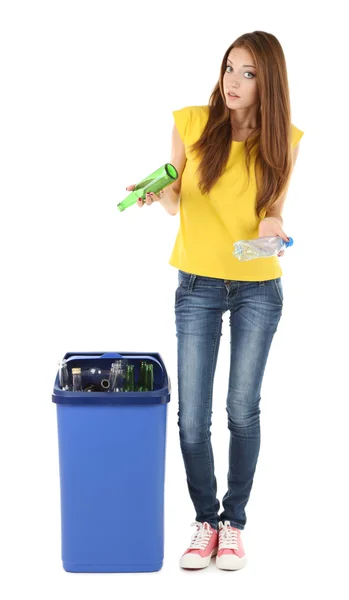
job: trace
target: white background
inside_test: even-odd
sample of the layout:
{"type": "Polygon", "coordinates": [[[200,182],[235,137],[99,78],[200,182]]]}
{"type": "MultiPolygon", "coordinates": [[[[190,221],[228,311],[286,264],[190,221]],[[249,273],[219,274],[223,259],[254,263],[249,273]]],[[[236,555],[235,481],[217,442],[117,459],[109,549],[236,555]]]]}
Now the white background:
{"type": "MultiPolygon", "coordinates": [[[[66,1],[1,2],[0,25],[1,75],[2,336],[2,540],[3,548],[1,585],[8,586],[5,598],[16,598],[27,593],[38,598],[109,598],[150,594],[155,598],[167,597],[169,592],[211,598],[213,594],[252,598],[327,597],[330,592],[338,599],[347,597],[348,520],[347,463],[348,459],[347,346],[347,253],[348,185],[347,30],[341,1],[321,7],[315,2],[215,2],[206,8],[202,1],[148,2],[66,1]],[[177,562],[189,543],[195,514],[187,488],[177,428],[177,353],[174,312],[177,271],[168,262],[179,226],[179,214],[173,218],[158,204],[119,212],[115,206],[129,193],[124,189],[170,160],[172,110],[185,106],[208,103],[226,48],[242,33],[257,30],[274,33],[282,45],[287,61],[293,123],[305,132],[284,210],[284,229],[296,243],[280,260],[283,271],[284,310],[271,350],[263,382],[261,408],[262,443],[243,536],[249,565],[237,573],[217,570],[214,559],[208,569],[193,572],[180,570],[177,562]],[[58,361],[67,351],[113,351],[160,352],[171,378],[172,392],[168,415],[165,493],[165,556],[163,570],[150,574],[70,574],[63,571],[60,555],[60,499],[56,415],[51,396],[58,361]]],[[[228,383],[230,339],[228,312],[225,316],[214,386],[212,437],[220,502],[226,490],[229,436],[225,406],[228,383]]]]}

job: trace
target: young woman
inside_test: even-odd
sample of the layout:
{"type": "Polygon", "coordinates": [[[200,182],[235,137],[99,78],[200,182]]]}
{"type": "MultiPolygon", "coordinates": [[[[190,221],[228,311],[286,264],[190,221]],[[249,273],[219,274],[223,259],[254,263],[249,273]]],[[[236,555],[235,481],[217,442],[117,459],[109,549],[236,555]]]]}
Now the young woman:
{"type": "Polygon", "coordinates": [[[219,79],[206,106],[189,106],[174,111],[171,163],[178,169],[179,179],[157,195],[150,193],[145,202],[148,206],[158,200],[171,215],[180,214],[180,226],[169,263],[178,268],[178,285],[175,295],[175,309],[178,355],[179,434],[189,492],[196,512],[195,530],[190,545],[180,559],[180,567],[201,568],[208,565],[212,556],[217,555],[216,566],[222,569],[235,570],[244,566],[246,562],[241,533],[246,523],[245,508],[250,495],[260,447],[260,391],[270,347],[282,313],[283,302],[282,273],[277,256],[240,263],[232,254],[234,241],[277,235],[287,241],[281,214],[303,131],[291,124],[289,91],[285,59],[281,45],[274,35],[261,31],[241,35],[228,49],[223,58],[219,79]],[[228,426],[230,431],[228,489],[222,500],[223,510],[220,516],[210,432],[213,384],[222,327],[222,315],[229,309],[231,338],[229,388],[226,403],[228,426]]]}

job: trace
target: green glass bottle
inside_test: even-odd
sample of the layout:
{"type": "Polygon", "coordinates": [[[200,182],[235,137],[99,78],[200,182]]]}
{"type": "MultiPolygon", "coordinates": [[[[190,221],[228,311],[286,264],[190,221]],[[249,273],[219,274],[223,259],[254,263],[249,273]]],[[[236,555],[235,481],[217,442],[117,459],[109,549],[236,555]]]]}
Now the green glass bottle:
{"type": "Polygon", "coordinates": [[[174,182],[178,177],[178,173],[175,167],[171,163],[167,163],[161,167],[137,184],[132,192],[121,202],[116,207],[121,211],[123,211],[130,206],[136,203],[140,196],[144,201],[146,197],[146,193],[150,191],[156,194],[163,189],[174,182]]]}
{"type": "Polygon", "coordinates": [[[152,391],[154,388],[154,381],[153,364],[147,364],[146,366],[144,391],[152,391]]]}
{"type": "Polygon", "coordinates": [[[138,381],[138,385],[136,391],[144,391],[145,379],[145,368],[147,364],[147,361],[141,361],[140,368],[139,376],[138,381]]]}
{"type": "Polygon", "coordinates": [[[135,365],[131,364],[126,366],[126,372],[124,390],[126,392],[135,391],[134,378],[134,366],[135,365]]]}

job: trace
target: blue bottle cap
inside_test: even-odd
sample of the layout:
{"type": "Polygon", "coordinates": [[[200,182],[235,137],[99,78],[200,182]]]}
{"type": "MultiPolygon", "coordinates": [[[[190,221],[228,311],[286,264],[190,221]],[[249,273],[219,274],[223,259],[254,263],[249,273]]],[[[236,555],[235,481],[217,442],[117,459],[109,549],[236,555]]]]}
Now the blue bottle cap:
{"type": "Polygon", "coordinates": [[[285,246],[288,247],[292,246],[294,242],[292,237],[288,236],[289,237],[289,241],[287,242],[285,242],[285,246]]]}

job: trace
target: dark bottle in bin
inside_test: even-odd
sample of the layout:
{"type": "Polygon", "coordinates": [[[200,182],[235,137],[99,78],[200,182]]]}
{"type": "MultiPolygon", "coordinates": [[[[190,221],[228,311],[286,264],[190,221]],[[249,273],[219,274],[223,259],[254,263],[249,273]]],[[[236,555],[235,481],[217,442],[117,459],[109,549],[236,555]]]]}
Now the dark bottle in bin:
{"type": "Polygon", "coordinates": [[[88,369],[84,369],[84,378],[86,385],[93,385],[94,387],[94,391],[100,391],[100,384],[102,377],[102,370],[97,366],[93,366],[88,369]]]}

